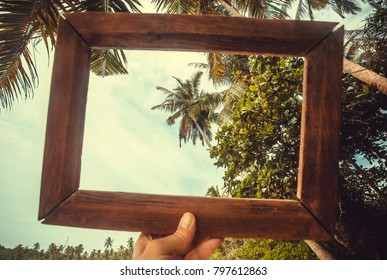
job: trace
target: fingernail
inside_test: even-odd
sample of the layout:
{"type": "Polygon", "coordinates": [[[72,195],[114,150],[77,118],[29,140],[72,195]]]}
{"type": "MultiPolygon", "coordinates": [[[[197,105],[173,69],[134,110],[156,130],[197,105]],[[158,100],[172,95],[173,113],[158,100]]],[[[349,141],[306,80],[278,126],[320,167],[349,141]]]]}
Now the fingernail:
{"type": "Polygon", "coordinates": [[[182,217],[180,221],[180,226],[184,228],[184,229],[188,229],[192,223],[193,219],[192,215],[188,213],[185,213],[182,217]]]}

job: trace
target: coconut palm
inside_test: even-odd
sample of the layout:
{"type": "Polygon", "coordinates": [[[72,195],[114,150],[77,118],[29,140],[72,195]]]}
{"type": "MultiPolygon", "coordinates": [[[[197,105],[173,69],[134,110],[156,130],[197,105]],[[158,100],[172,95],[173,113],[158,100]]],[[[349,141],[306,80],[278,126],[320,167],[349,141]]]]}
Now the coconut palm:
{"type": "MultiPolygon", "coordinates": [[[[0,103],[2,108],[8,109],[12,107],[12,103],[20,97],[27,98],[33,96],[33,89],[38,85],[38,77],[36,69],[36,64],[31,50],[40,42],[43,41],[48,52],[52,49],[55,44],[59,18],[64,12],[85,11],[120,12],[141,12],[138,8],[142,4],[137,0],[59,0],[11,0],[7,1],[0,1],[0,103]]],[[[117,50],[113,51],[99,50],[93,52],[92,72],[103,76],[111,74],[118,74],[127,73],[125,66],[126,61],[123,52],[117,50]]]]}
{"type": "Polygon", "coordinates": [[[18,260],[17,259],[22,257],[25,250],[25,247],[24,249],[23,245],[20,244],[18,245],[12,250],[13,258],[14,260],[18,260]]]}
{"type": "Polygon", "coordinates": [[[114,240],[110,237],[108,237],[105,241],[104,246],[106,250],[112,249],[113,243],[114,240]]]}
{"type": "Polygon", "coordinates": [[[79,245],[75,247],[75,255],[76,259],[82,259],[82,255],[84,251],[84,247],[83,244],[79,244],[79,245]]]}
{"type": "Polygon", "coordinates": [[[121,260],[122,260],[126,259],[126,255],[127,249],[123,246],[125,245],[120,245],[118,249],[117,248],[116,257],[121,260]]]}
{"type": "Polygon", "coordinates": [[[202,144],[206,143],[209,148],[213,147],[210,142],[212,138],[211,123],[216,121],[217,114],[214,112],[219,103],[219,96],[216,94],[211,94],[199,89],[200,85],[200,79],[203,73],[204,72],[198,71],[190,80],[182,81],[181,79],[174,77],[178,83],[178,87],[172,90],[170,90],[159,86],[156,88],[166,95],[164,102],[151,108],[153,110],[157,109],[173,113],[167,120],[167,125],[173,125],[177,119],[181,118],[179,132],[179,138],[180,148],[182,140],[186,143],[190,138],[194,145],[199,137],[202,144]]]}

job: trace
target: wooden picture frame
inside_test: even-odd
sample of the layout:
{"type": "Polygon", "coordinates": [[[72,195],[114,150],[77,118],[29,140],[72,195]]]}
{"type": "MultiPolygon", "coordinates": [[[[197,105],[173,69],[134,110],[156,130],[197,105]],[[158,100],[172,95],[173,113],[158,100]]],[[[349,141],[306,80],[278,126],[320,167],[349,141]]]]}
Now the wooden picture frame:
{"type": "Polygon", "coordinates": [[[250,237],[292,240],[328,240],[332,236],[336,221],[339,140],[340,130],[342,57],[343,53],[343,28],[336,28],[336,23],[274,20],[211,16],[168,15],[162,14],[88,13],[67,13],[60,19],[53,71],[46,132],[39,212],[38,219],[47,224],[91,228],[130,231],[139,231],[158,234],[168,234],[174,231],[182,214],[187,211],[194,213],[197,219],[197,234],[202,235],[224,237],[250,237]],[[213,198],[79,190],[82,148],[90,62],[90,48],[112,48],[149,50],[212,51],[243,54],[259,54],[275,56],[297,56],[305,58],[301,130],[297,200],[213,198]]]}

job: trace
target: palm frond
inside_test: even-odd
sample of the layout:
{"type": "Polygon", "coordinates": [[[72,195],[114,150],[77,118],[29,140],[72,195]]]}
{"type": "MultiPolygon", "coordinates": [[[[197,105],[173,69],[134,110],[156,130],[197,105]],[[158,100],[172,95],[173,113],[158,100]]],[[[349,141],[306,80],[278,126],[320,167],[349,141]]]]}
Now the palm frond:
{"type": "Polygon", "coordinates": [[[202,1],[197,1],[197,9],[196,13],[199,14],[206,14],[223,15],[227,13],[227,12],[224,8],[218,1],[208,0],[200,0],[202,1]]]}
{"type": "Polygon", "coordinates": [[[226,66],[222,57],[222,53],[208,53],[207,58],[208,63],[209,67],[209,77],[213,82],[216,85],[222,84],[224,74],[226,70],[226,66]]]}
{"type": "Polygon", "coordinates": [[[290,17],[288,13],[288,10],[292,8],[294,3],[294,0],[284,0],[279,2],[281,2],[282,3],[278,3],[278,7],[277,4],[273,4],[269,3],[268,5],[272,5],[276,7],[277,11],[277,15],[276,18],[279,19],[290,19],[290,17]]]}
{"type": "Polygon", "coordinates": [[[330,6],[335,12],[343,18],[345,17],[344,14],[353,14],[353,15],[361,11],[361,8],[356,1],[352,0],[351,1],[347,0],[333,0],[330,6]]]}
{"type": "Polygon", "coordinates": [[[308,11],[308,7],[304,1],[305,0],[299,0],[296,10],[295,17],[296,20],[301,20],[299,19],[304,18],[308,11]]]}
{"type": "Polygon", "coordinates": [[[161,0],[153,0],[151,1],[156,7],[157,12],[162,11],[164,11],[169,14],[195,14],[197,10],[197,5],[196,1],[178,0],[167,0],[169,1],[161,0]]]}
{"type": "Polygon", "coordinates": [[[221,100],[219,100],[219,104],[222,103],[223,105],[221,110],[217,115],[216,123],[220,125],[225,123],[229,121],[229,117],[231,114],[234,103],[234,102],[238,100],[242,94],[246,91],[247,87],[245,83],[239,83],[221,92],[217,93],[216,92],[217,98],[221,100]]]}
{"type": "Polygon", "coordinates": [[[241,14],[246,14],[250,17],[259,18],[263,18],[267,10],[266,11],[267,5],[267,1],[265,0],[250,0],[242,1],[235,0],[231,1],[232,6],[236,8],[241,14]]]}
{"type": "Polygon", "coordinates": [[[96,75],[105,77],[105,76],[121,74],[129,74],[126,68],[127,62],[124,52],[121,50],[114,49],[108,50],[93,49],[91,53],[91,71],[96,75]]]}
{"type": "Polygon", "coordinates": [[[137,0],[81,0],[78,4],[73,11],[90,11],[113,12],[126,12],[141,13],[139,7],[142,7],[142,4],[137,0]]]}
{"type": "Polygon", "coordinates": [[[33,91],[38,82],[35,63],[28,48],[28,44],[35,38],[37,34],[42,37],[48,51],[55,43],[58,18],[59,15],[66,7],[74,5],[71,0],[36,1],[26,0],[13,1],[1,1],[0,5],[0,94],[1,106],[5,109],[10,109],[14,100],[18,99],[18,96],[23,95],[25,99],[33,95],[33,91]]]}
{"type": "Polygon", "coordinates": [[[173,125],[175,123],[176,119],[177,119],[183,115],[184,111],[183,110],[179,110],[173,114],[169,117],[168,116],[167,123],[169,125],[173,125]]]}
{"type": "Polygon", "coordinates": [[[190,80],[185,81],[191,86],[190,92],[192,92],[194,96],[199,96],[199,89],[201,81],[201,77],[203,74],[203,72],[199,71],[192,76],[191,80],[190,80]]]}
{"type": "MultiPolygon", "coordinates": [[[[184,115],[181,120],[179,131],[179,144],[181,148],[181,142],[183,139],[185,144],[189,138],[190,139],[191,135],[191,130],[193,123],[191,119],[188,116],[184,115]]],[[[193,139],[191,139],[193,142],[194,144],[196,140],[195,138],[193,139]]]]}
{"type": "Polygon", "coordinates": [[[151,107],[151,110],[157,110],[166,111],[168,111],[166,112],[171,111],[172,104],[169,102],[164,102],[162,103],[151,107]]]}
{"type": "Polygon", "coordinates": [[[188,64],[188,66],[192,66],[196,68],[203,69],[207,69],[209,68],[209,64],[207,63],[192,62],[188,64]]]}
{"type": "Polygon", "coordinates": [[[165,94],[173,94],[173,91],[172,91],[160,86],[157,86],[156,89],[164,93],[165,94]]]}
{"type": "Polygon", "coordinates": [[[207,192],[205,196],[214,197],[222,197],[221,193],[220,192],[219,188],[216,184],[216,186],[211,186],[207,191],[207,192]]]}
{"type": "MultiPolygon", "coordinates": [[[[95,75],[106,77],[104,76],[123,74],[128,74],[127,67],[126,69],[127,62],[125,54],[122,50],[99,50],[93,49],[91,55],[91,70],[95,75]]],[[[82,0],[74,9],[74,11],[89,11],[112,12],[133,12],[140,13],[139,5],[142,7],[141,3],[137,0],[82,0]]]]}

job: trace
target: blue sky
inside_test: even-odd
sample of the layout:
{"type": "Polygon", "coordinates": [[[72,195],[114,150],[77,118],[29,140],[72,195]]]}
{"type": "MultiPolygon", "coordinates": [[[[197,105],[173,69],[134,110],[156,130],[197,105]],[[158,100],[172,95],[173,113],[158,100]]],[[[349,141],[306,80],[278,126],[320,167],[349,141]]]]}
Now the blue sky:
{"type": "MultiPolygon", "coordinates": [[[[163,94],[155,89],[157,85],[172,89],[177,86],[173,76],[185,79],[190,77],[198,70],[186,64],[193,62],[205,62],[205,56],[199,53],[154,52],[148,51],[127,51],[129,75],[101,78],[91,75],[87,107],[81,176],[81,189],[174,194],[203,196],[211,185],[222,185],[222,171],[216,169],[208,155],[207,148],[200,145],[194,146],[190,143],[179,148],[178,135],[178,126],[169,127],[166,123],[167,113],[149,110],[151,107],[163,101],[163,94]]],[[[0,206],[0,243],[8,247],[14,247],[20,243],[30,247],[37,241],[46,249],[50,243],[76,245],[82,243],[87,250],[96,249],[103,249],[104,240],[109,236],[114,239],[113,247],[116,248],[132,236],[136,238],[138,233],[96,230],[42,225],[37,219],[45,131],[53,53],[48,58],[43,45],[40,45],[36,54],[40,82],[33,99],[16,101],[11,111],[1,111],[0,116],[0,206]]],[[[341,19],[331,11],[319,13],[318,20],[337,21],[341,19]]],[[[356,17],[348,17],[345,24],[350,28],[357,27],[364,15],[360,14],[356,17]]],[[[211,92],[210,83],[203,77],[203,88],[211,92]]]]}

